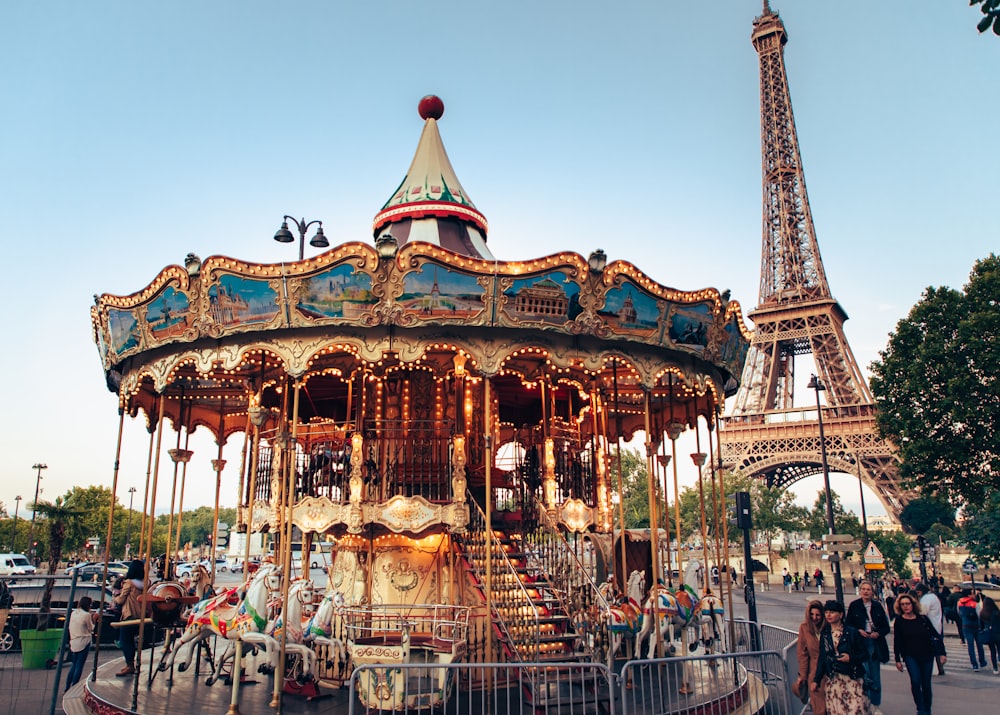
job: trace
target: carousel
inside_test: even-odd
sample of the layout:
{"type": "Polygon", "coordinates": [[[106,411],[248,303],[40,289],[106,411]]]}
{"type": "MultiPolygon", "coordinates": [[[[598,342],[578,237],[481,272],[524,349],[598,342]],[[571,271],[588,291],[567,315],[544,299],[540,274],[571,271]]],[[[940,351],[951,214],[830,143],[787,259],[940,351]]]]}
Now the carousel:
{"type": "MultiPolygon", "coordinates": [[[[230,712],[287,707],[356,679],[351,691],[365,708],[398,711],[439,707],[454,688],[475,687],[475,678],[451,678],[450,664],[606,664],[668,654],[684,629],[721,618],[722,601],[704,577],[704,563],[720,563],[702,524],[702,551],[682,562],[672,555],[664,503],[677,500],[677,438],[693,430],[703,514],[723,508],[725,488],[718,464],[718,419],[724,399],[736,391],[750,339],[738,303],[713,288],[680,290],[660,284],[632,263],[568,251],[529,260],[499,260],[487,244],[487,222],[456,177],[438,131],[444,103],[430,95],[418,104],[424,128],[408,173],[373,220],[373,241],[347,243],[294,263],[258,264],[220,255],[165,267],[147,286],[128,296],[100,295],[92,308],[93,332],[110,390],[117,395],[121,419],[144,419],[150,431],[145,509],[151,514],[171,475],[170,511],[188,462],[187,435],[199,428],[211,431],[220,449],[212,464],[221,489],[224,469],[238,491],[239,531],[266,535],[275,555],[241,586],[189,605],[176,598],[175,632],[149,656],[128,688],[99,677],[86,683],[85,705],[93,712],[151,711],[196,679],[184,666],[193,660],[232,685],[230,712]],[[651,527],[641,539],[621,532],[622,444],[641,438],[649,479],[651,527]],[[292,543],[307,553],[315,540],[334,545],[324,590],[313,586],[308,558],[293,569],[292,543]],[[273,673],[273,696],[255,706],[239,693],[247,672],[273,673]],[[223,444],[241,444],[239,461],[223,459],[223,444]]],[[[139,554],[152,563],[152,522],[144,524],[139,554]]],[[[294,241],[286,223],[274,238],[294,241]]],[[[171,516],[168,545],[180,530],[171,516]]],[[[313,245],[326,246],[321,227],[313,245]]]]}

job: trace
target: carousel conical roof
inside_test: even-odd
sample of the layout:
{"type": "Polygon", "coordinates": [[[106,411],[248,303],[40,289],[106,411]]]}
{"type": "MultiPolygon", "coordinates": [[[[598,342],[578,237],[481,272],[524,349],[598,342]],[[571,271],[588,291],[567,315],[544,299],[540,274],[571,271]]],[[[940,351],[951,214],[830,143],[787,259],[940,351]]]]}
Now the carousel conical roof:
{"type": "Polygon", "coordinates": [[[419,102],[418,111],[426,122],[412,162],[403,181],[375,217],[373,227],[375,238],[388,233],[394,237],[399,245],[414,241],[424,241],[461,254],[491,260],[495,260],[486,245],[487,222],[484,216],[475,206],[460,183],[448,157],[439,133],[437,123],[444,111],[443,102],[436,96],[428,95],[419,102]]]}

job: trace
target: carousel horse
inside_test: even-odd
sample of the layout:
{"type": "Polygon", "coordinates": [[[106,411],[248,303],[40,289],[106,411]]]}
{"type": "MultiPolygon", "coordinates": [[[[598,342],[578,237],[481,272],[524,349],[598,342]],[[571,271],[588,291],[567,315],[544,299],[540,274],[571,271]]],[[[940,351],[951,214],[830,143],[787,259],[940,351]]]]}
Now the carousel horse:
{"type": "MultiPolygon", "coordinates": [[[[605,616],[610,635],[611,655],[616,655],[621,646],[624,638],[627,634],[635,634],[640,629],[641,615],[641,602],[645,579],[645,573],[637,570],[632,572],[629,578],[626,597],[617,605],[610,605],[615,601],[605,599],[609,606],[605,616]]],[[[609,587],[605,592],[610,595],[612,591],[609,587]]]]}
{"type": "MultiPolygon", "coordinates": [[[[241,599],[238,588],[231,588],[216,596],[197,603],[190,613],[179,643],[167,662],[160,665],[160,670],[172,669],[178,652],[184,644],[198,642],[213,635],[218,635],[234,643],[248,633],[260,632],[267,624],[266,614],[268,591],[279,578],[279,568],[272,564],[264,564],[258,570],[247,586],[241,599]]],[[[187,660],[178,665],[178,670],[183,673],[190,665],[195,649],[193,644],[189,650],[187,660]]],[[[225,652],[219,659],[219,666],[226,657],[225,652]]],[[[220,667],[215,667],[215,672],[219,672],[220,667]]],[[[167,685],[173,684],[170,678],[167,685]]]]}
{"type": "Polygon", "coordinates": [[[723,642],[725,612],[722,600],[709,590],[700,601],[698,612],[700,624],[700,636],[701,642],[707,653],[712,653],[716,644],[723,642]]]}
{"type": "Polygon", "coordinates": [[[286,639],[285,652],[300,657],[304,676],[310,676],[315,668],[315,653],[305,642],[304,636],[310,619],[302,617],[307,607],[312,610],[313,604],[314,584],[312,580],[296,579],[289,587],[287,603],[283,605],[282,610],[276,621],[271,635],[276,641],[280,639],[283,631],[286,639]]]}
{"type": "Polygon", "coordinates": [[[649,637],[649,645],[646,657],[650,659],[654,657],[656,645],[658,639],[654,634],[654,627],[659,631],[659,640],[667,645],[669,654],[674,654],[675,627],[684,628],[690,619],[680,617],[681,610],[676,595],[661,583],[659,583],[651,589],[648,597],[642,607],[640,629],[635,638],[634,655],[637,659],[641,657],[641,645],[649,637]],[[658,624],[654,624],[654,607],[659,619],[658,624]]]}
{"type": "Polygon", "coordinates": [[[341,591],[337,591],[330,594],[325,595],[315,612],[305,626],[303,637],[305,643],[329,647],[330,658],[327,662],[327,668],[345,662],[347,653],[344,643],[339,639],[332,636],[333,624],[333,616],[347,603],[341,591]]]}

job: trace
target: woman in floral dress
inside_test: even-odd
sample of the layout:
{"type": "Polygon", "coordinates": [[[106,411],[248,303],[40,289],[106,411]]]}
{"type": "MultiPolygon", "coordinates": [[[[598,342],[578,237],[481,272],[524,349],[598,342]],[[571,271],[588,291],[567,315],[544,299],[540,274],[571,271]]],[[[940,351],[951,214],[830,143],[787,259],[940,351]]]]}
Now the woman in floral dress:
{"type": "Polygon", "coordinates": [[[860,635],[856,629],[844,623],[844,604],[835,600],[829,600],[824,607],[825,624],[820,634],[820,651],[816,674],[810,687],[817,692],[821,684],[825,685],[826,696],[825,700],[827,715],[869,715],[871,708],[870,702],[864,691],[865,664],[867,649],[860,635]]]}

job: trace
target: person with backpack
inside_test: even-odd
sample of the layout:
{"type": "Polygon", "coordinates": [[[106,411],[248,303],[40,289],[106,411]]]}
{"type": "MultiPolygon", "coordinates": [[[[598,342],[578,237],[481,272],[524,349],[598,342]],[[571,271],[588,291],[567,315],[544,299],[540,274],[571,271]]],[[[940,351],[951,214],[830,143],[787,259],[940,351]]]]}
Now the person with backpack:
{"type": "Polygon", "coordinates": [[[984,649],[983,645],[979,642],[979,633],[980,629],[978,608],[979,604],[971,589],[966,588],[961,591],[962,595],[957,604],[958,615],[961,623],[961,628],[967,648],[973,672],[978,672],[980,667],[985,668],[986,664],[984,649]]]}

